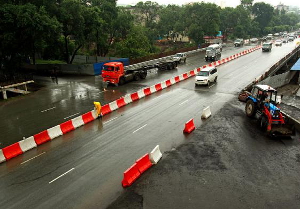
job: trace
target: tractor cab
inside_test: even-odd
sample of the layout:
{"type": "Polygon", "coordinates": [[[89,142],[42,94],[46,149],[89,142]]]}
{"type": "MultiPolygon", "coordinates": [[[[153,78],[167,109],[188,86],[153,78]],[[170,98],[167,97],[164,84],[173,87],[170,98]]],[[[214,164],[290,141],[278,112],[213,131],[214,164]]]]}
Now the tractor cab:
{"type": "Polygon", "coordinates": [[[255,85],[252,90],[251,93],[251,97],[250,95],[248,99],[250,99],[254,101],[252,102],[265,103],[270,103],[276,106],[281,103],[281,99],[280,95],[278,98],[277,93],[277,91],[273,88],[268,85],[255,85]]]}

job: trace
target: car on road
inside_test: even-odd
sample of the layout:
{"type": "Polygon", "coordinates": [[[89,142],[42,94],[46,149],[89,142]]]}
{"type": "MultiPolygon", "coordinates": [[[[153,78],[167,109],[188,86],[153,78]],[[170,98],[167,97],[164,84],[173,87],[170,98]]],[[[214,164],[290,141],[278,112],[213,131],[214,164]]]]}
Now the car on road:
{"type": "Polygon", "coordinates": [[[236,39],[234,42],[234,46],[237,47],[243,46],[244,44],[244,40],[242,39],[236,39]]]}
{"type": "Polygon", "coordinates": [[[294,41],[294,36],[289,36],[288,39],[288,41],[294,41]]]}
{"type": "Polygon", "coordinates": [[[209,86],[211,82],[217,82],[218,72],[216,67],[208,67],[203,69],[196,75],[195,80],[195,86],[201,85],[205,85],[209,86]]]}
{"type": "Polygon", "coordinates": [[[262,49],[263,52],[267,51],[271,51],[272,49],[272,43],[270,42],[265,42],[264,44],[263,42],[262,49]]]}
{"type": "Polygon", "coordinates": [[[284,38],[282,42],[284,43],[288,43],[288,39],[286,38],[284,38]]]}
{"type": "Polygon", "coordinates": [[[251,43],[255,43],[258,42],[258,38],[251,38],[250,41],[251,43]]]}
{"type": "Polygon", "coordinates": [[[279,39],[275,41],[275,46],[282,46],[282,40],[279,39]]]}
{"type": "Polygon", "coordinates": [[[219,44],[211,44],[213,45],[209,45],[206,49],[206,51],[205,60],[207,61],[212,60],[210,61],[215,61],[219,59],[221,56],[221,49],[219,44]]]}
{"type": "Polygon", "coordinates": [[[185,64],[186,62],[187,57],[186,53],[178,53],[173,56],[173,60],[174,60],[178,63],[184,62],[185,64]]]}

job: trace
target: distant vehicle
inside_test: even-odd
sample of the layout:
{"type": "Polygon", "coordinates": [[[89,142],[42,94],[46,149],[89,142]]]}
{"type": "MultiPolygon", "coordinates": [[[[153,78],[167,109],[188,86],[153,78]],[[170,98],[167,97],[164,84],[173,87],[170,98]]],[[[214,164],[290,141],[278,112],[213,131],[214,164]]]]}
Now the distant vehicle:
{"type": "Polygon", "coordinates": [[[243,46],[244,44],[244,40],[242,39],[236,39],[234,42],[234,46],[237,47],[243,46]]]}
{"type": "Polygon", "coordinates": [[[282,41],[279,39],[275,41],[275,46],[282,46],[282,41]]]}
{"type": "Polygon", "coordinates": [[[268,34],[267,36],[267,40],[272,40],[273,38],[273,34],[268,34]]]}
{"type": "Polygon", "coordinates": [[[274,36],[275,37],[279,37],[281,35],[279,33],[275,33],[274,36]]]}
{"type": "Polygon", "coordinates": [[[267,43],[263,43],[262,47],[262,51],[264,52],[273,50],[272,49],[272,43],[270,42],[265,42],[267,43]]]}
{"type": "Polygon", "coordinates": [[[288,39],[288,41],[294,41],[295,37],[294,39],[294,36],[289,36],[288,39]]]}
{"type": "Polygon", "coordinates": [[[252,43],[256,43],[258,40],[258,38],[251,38],[250,41],[252,43]]]}
{"type": "Polygon", "coordinates": [[[208,67],[203,69],[196,75],[195,80],[195,86],[200,85],[205,85],[210,86],[208,85],[212,82],[217,82],[218,72],[216,67],[208,67]]]}
{"type": "Polygon", "coordinates": [[[177,54],[173,56],[173,60],[177,62],[177,63],[181,63],[182,62],[186,63],[186,59],[187,57],[186,53],[177,53],[177,54]]]}
{"type": "Polygon", "coordinates": [[[288,43],[288,39],[286,38],[284,38],[282,42],[284,43],[288,43]]]}
{"type": "Polygon", "coordinates": [[[220,45],[218,44],[214,44],[212,45],[211,45],[206,48],[206,52],[205,59],[207,61],[211,60],[214,61],[220,58],[221,56],[221,52],[220,45]]]}

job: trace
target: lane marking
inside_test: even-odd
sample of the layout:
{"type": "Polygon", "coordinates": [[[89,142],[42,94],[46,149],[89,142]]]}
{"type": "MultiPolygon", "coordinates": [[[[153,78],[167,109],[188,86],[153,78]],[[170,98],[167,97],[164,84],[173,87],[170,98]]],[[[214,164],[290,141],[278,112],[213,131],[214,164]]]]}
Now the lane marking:
{"type": "Polygon", "coordinates": [[[213,87],[214,86],[216,85],[214,84],[210,86],[209,89],[213,87]]]}
{"type": "Polygon", "coordinates": [[[146,123],[145,125],[141,127],[134,131],[132,132],[134,133],[142,129],[148,125],[146,123]]]}
{"type": "Polygon", "coordinates": [[[49,182],[49,184],[50,184],[62,177],[75,169],[76,168],[73,168],[69,170],[56,178],[49,182]]]}
{"type": "Polygon", "coordinates": [[[50,110],[55,109],[57,107],[54,107],[41,111],[41,113],[46,112],[50,110]]]}
{"type": "Polygon", "coordinates": [[[44,152],[40,154],[25,161],[21,163],[21,165],[26,163],[42,155],[46,153],[47,152],[44,152]]]}
{"type": "Polygon", "coordinates": [[[185,103],[189,101],[190,100],[186,100],[178,105],[180,105],[180,106],[185,103]]]}
{"type": "Polygon", "coordinates": [[[76,113],[74,114],[64,118],[65,119],[67,119],[76,115],[80,114],[81,113],[76,113]]]}
{"type": "Polygon", "coordinates": [[[164,95],[161,95],[153,99],[154,100],[159,98],[163,96],[164,95]]]}
{"type": "Polygon", "coordinates": [[[104,124],[108,123],[118,118],[119,117],[114,117],[116,118],[113,118],[110,120],[103,123],[104,124]]]}

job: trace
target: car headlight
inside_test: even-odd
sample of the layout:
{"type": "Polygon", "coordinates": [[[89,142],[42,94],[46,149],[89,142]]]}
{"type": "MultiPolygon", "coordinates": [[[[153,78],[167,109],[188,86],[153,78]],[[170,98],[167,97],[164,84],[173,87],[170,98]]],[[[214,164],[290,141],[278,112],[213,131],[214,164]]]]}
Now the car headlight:
{"type": "Polygon", "coordinates": [[[208,81],[208,79],[204,79],[204,81],[208,81]]]}

